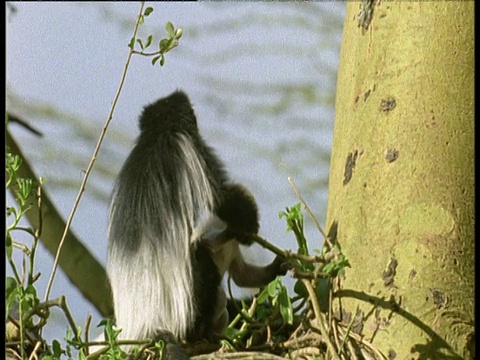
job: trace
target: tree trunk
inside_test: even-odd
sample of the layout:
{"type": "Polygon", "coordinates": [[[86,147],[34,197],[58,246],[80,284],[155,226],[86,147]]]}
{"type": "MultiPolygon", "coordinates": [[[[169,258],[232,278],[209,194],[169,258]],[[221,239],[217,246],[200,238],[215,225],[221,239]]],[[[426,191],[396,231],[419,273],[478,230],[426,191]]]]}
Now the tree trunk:
{"type": "Polygon", "coordinates": [[[454,2],[426,2],[365,0],[348,3],[345,24],[338,81],[335,124],[330,176],[327,224],[338,222],[337,238],[352,267],[346,271],[337,294],[342,311],[337,313],[347,322],[349,315],[356,315],[357,323],[353,327],[390,359],[474,359],[474,19],[474,1],[454,2]]]}

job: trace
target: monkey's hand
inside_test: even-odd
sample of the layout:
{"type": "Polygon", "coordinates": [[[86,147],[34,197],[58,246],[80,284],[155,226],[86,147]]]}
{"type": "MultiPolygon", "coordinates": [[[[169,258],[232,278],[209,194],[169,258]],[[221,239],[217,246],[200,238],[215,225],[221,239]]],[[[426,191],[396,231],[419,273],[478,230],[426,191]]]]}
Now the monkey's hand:
{"type": "Polygon", "coordinates": [[[225,238],[234,238],[243,245],[251,245],[253,241],[249,235],[257,234],[259,230],[259,218],[257,206],[253,196],[244,186],[237,184],[230,184],[225,186],[223,200],[217,211],[218,216],[227,224],[227,228],[225,232],[225,238]]]}
{"type": "Polygon", "coordinates": [[[270,265],[267,266],[271,269],[269,270],[272,274],[276,274],[276,276],[282,276],[286,275],[287,272],[292,269],[292,265],[287,261],[285,257],[278,255],[277,256],[270,265]]]}

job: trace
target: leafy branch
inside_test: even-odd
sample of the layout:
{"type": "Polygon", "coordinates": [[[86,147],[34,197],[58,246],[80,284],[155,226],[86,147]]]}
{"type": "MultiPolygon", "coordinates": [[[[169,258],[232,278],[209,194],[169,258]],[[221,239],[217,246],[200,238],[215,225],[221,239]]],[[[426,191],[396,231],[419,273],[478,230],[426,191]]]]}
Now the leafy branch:
{"type": "MultiPolygon", "coordinates": [[[[183,34],[183,28],[175,28],[172,22],[167,22],[165,28],[169,37],[160,40],[158,44],[158,50],[153,52],[145,52],[153,44],[153,35],[149,34],[146,40],[139,39],[134,36],[131,39],[128,45],[132,51],[133,54],[137,54],[145,56],[153,56],[152,65],[155,65],[159,61],[160,66],[165,65],[165,54],[177,46],[179,40],[183,34]],[[142,51],[134,50],[135,44],[136,42],[140,47],[142,51]]],[[[153,12],[153,8],[149,6],[139,18],[139,24],[143,24],[145,18],[153,12]]]]}

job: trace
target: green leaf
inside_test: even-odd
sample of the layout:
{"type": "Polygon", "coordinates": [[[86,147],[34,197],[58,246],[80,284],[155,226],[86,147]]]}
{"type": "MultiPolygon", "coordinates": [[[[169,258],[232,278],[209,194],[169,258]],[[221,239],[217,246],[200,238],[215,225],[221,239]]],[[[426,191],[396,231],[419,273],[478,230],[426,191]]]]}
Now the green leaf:
{"type": "Polygon", "coordinates": [[[37,291],[35,287],[31,285],[28,285],[25,289],[26,294],[31,296],[32,298],[36,299],[37,297],[37,291]]]}
{"type": "Polygon", "coordinates": [[[173,25],[170,21],[168,22],[167,22],[165,27],[170,38],[173,38],[175,35],[175,30],[173,25]]]}
{"type": "Polygon", "coordinates": [[[17,184],[19,188],[17,192],[16,191],[17,195],[22,202],[25,203],[26,201],[30,196],[34,194],[33,181],[30,179],[17,178],[17,184]]]}
{"type": "Polygon", "coordinates": [[[86,355],[84,350],[85,349],[81,348],[78,353],[77,358],[77,360],[84,360],[86,359],[86,355]]]}
{"type": "Polygon", "coordinates": [[[37,292],[35,287],[32,285],[28,285],[25,289],[25,296],[24,298],[27,302],[29,306],[29,307],[33,308],[37,306],[38,305],[40,301],[37,296],[37,292]]]}
{"type": "Polygon", "coordinates": [[[163,54],[161,55],[160,64],[162,66],[164,66],[165,62],[165,58],[163,54]]]}
{"type": "Polygon", "coordinates": [[[9,315],[11,309],[13,305],[17,298],[17,296],[22,290],[21,286],[19,286],[14,278],[8,277],[7,276],[6,283],[6,315],[9,315]]]}
{"type": "Polygon", "coordinates": [[[142,50],[144,50],[144,46],[142,40],[141,39],[137,39],[137,42],[140,46],[142,50]]]}
{"type": "Polygon", "coordinates": [[[62,350],[60,342],[56,340],[53,340],[52,344],[52,348],[53,356],[57,358],[60,358],[62,354],[63,350],[62,350]]]}
{"type": "Polygon", "coordinates": [[[6,298],[8,298],[10,296],[17,286],[17,282],[16,282],[15,278],[11,277],[7,277],[6,280],[6,298]]]}
{"type": "Polygon", "coordinates": [[[154,10],[152,7],[147,7],[144,12],[144,16],[147,16],[151,14],[154,10]]]}
{"type": "Polygon", "coordinates": [[[271,310],[269,306],[264,306],[264,303],[259,303],[256,310],[256,316],[258,320],[263,320],[267,318],[267,317],[271,312],[271,310]]]}
{"type": "Polygon", "coordinates": [[[288,324],[292,324],[293,322],[293,310],[290,298],[288,294],[287,290],[285,286],[282,286],[282,288],[279,294],[279,298],[280,310],[282,317],[288,324]]]}
{"type": "Polygon", "coordinates": [[[183,29],[181,28],[179,28],[175,30],[175,34],[174,35],[175,39],[177,39],[177,40],[181,38],[183,34],[183,29]]]}
{"type": "Polygon", "coordinates": [[[272,297],[276,294],[277,282],[275,281],[271,281],[267,286],[267,290],[270,297],[272,297]]]}
{"type": "Polygon", "coordinates": [[[134,48],[135,41],[135,37],[132,37],[128,45],[129,48],[133,50],[134,48]]]}
{"type": "Polygon", "coordinates": [[[233,338],[237,337],[240,331],[237,329],[233,327],[226,327],[222,333],[222,335],[223,335],[229,339],[233,339],[233,338]]]}
{"type": "Polygon", "coordinates": [[[335,269],[336,265],[334,262],[331,262],[327,264],[323,267],[323,270],[326,274],[331,275],[335,269]]]}
{"type": "Polygon", "coordinates": [[[286,207],[286,211],[281,211],[279,214],[279,218],[281,218],[285,217],[287,222],[287,232],[292,231],[294,227],[293,225],[298,222],[303,222],[303,216],[301,210],[301,203],[297,203],[296,205],[290,208],[286,207]]]}
{"type": "Polygon", "coordinates": [[[142,15],[140,15],[139,19],[139,23],[140,25],[144,24],[144,16],[142,15]]]}
{"type": "Polygon", "coordinates": [[[21,166],[22,160],[18,155],[13,155],[10,153],[6,153],[6,170],[8,177],[6,177],[10,180],[7,182],[7,187],[8,189],[10,184],[13,179],[14,179],[19,168],[21,166]]]}
{"type": "Polygon", "coordinates": [[[12,207],[7,207],[6,209],[6,213],[7,217],[12,215],[16,216],[17,212],[16,208],[12,207]]]}
{"type": "Polygon", "coordinates": [[[303,297],[307,297],[308,293],[308,292],[305,285],[301,280],[297,280],[294,285],[294,292],[299,295],[303,297]]]}
{"type": "Polygon", "coordinates": [[[9,231],[6,235],[6,254],[8,259],[10,260],[12,259],[13,251],[13,243],[12,238],[10,234],[10,232],[9,231]]]}
{"type": "Polygon", "coordinates": [[[267,300],[269,296],[269,292],[267,287],[264,287],[261,292],[257,295],[257,299],[258,303],[262,303],[266,301],[267,300]]]}
{"type": "Polygon", "coordinates": [[[160,55],[155,57],[152,59],[152,65],[155,65],[158,60],[159,60],[161,56],[160,55]]]}
{"type": "Polygon", "coordinates": [[[159,49],[161,53],[163,53],[167,51],[168,41],[168,39],[162,39],[161,41],[160,39],[159,45],[159,49]]]}
{"type": "Polygon", "coordinates": [[[175,39],[175,38],[171,37],[173,38],[168,39],[167,46],[167,51],[171,50],[173,48],[177,45],[177,43],[175,39]]]}
{"type": "Polygon", "coordinates": [[[153,35],[149,35],[147,39],[147,41],[145,45],[145,48],[149,47],[151,44],[153,39],[153,35]]]}
{"type": "Polygon", "coordinates": [[[331,286],[331,279],[327,278],[321,278],[316,280],[315,285],[315,289],[316,295],[321,312],[325,313],[328,312],[329,308],[329,297],[331,286]]]}
{"type": "Polygon", "coordinates": [[[108,322],[108,320],[107,319],[103,319],[97,324],[97,328],[98,327],[106,326],[108,322]]]}

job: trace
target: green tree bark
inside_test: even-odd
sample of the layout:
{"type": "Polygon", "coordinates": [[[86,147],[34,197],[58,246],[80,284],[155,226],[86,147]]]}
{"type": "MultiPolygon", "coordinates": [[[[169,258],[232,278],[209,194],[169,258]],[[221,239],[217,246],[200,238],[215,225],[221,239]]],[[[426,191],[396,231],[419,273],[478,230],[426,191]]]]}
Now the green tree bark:
{"type": "Polygon", "coordinates": [[[350,313],[360,320],[355,329],[360,332],[390,359],[474,359],[474,49],[474,1],[452,2],[366,1],[348,3],[341,54],[336,103],[336,115],[330,177],[327,225],[338,221],[337,237],[353,268],[347,269],[338,294],[344,322],[350,313]]]}

